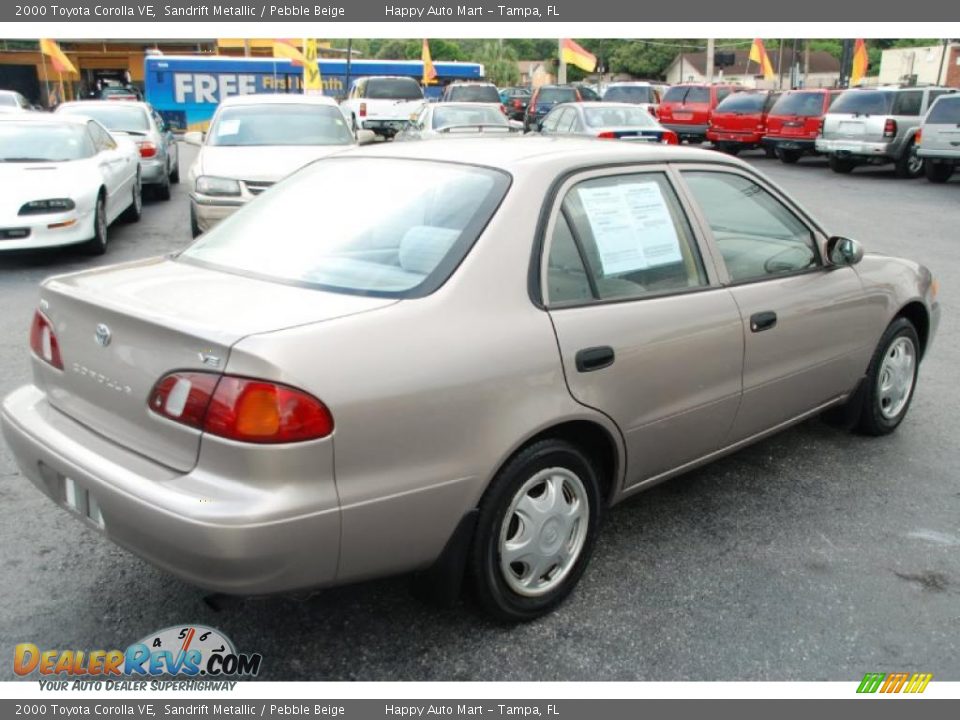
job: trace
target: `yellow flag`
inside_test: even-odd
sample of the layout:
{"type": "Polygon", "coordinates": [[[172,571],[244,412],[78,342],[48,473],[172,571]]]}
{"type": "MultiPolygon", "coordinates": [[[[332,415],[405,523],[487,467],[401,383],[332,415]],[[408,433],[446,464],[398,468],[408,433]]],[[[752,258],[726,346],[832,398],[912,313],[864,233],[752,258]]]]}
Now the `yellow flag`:
{"type": "Polygon", "coordinates": [[[770,80],[776,77],[772,64],[768,56],[761,39],[758,38],[754,40],[749,53],[749,60],[754,61],[758,63],[765,79],[770,80]]]}
{"type": "Polygon", "coordinates": [[[427,39],[423,39],[422,46],[422,54],[423,70],[422,83],[425,85],[437,82],[436,81],[437,74],[433,64],[427,39]]]}
{"type": "Polygon", "coordinates": [[[305,56],[296,45],[296,41],[291,39],[274,39],[273,44],[273,53],[274,57],[289,58],[295,66],[306,66],[308,62],[305,56]]]}
{"type": "Polygon", "coordinates": [[[851,86],[859,84],[867,72],[869,61],[866,47],[863,39],[857,39],[855,44],[850,81],[848,82],[851,86]]]}
{"type": "Polygon", "coordinates": [[[563,39],[561,43],[561,60],[567,64],[573,65],[587,72],[593,72],[597,64],[597,58],[571,39],[563,39]]]}
{"type": "Polygon", "coordinates": [[[58,73],[79,74],[77,70],[60,48],[57,42],[51,39],[40,39],[40,49],[43,54],[49,57],[54,68],[58,73]]]}
{"type": "Polygon", "coordinates": [[[319,64],[316,39],[311,38],[304,40],[304,51],[305,59],[303,81],[304,79],[304,94],[309,95],[323,95],[323,90],[322,79],[319,64]]]}

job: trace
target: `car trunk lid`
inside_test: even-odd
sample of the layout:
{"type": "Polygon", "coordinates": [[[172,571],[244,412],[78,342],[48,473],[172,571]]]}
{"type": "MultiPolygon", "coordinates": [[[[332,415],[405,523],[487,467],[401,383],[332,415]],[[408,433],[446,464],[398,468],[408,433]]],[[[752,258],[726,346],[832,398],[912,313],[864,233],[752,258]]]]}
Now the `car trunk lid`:
{"type": "Polygon", "coordinates": [[[226,365],[231,346],[243,337],[365,312],[392,304],[397,300],[339,294],[269,282],[161,258],[53,278],[42,287],[40,309],[53,324],[64,366],[61,372],[38,360],[35,365],[35,382],[47,392],[50,403],[60,411],[124,447],[178,471],[188,471],[196,464],[201,432],[162,418],[148,409],[147,399],[156,382],[173,370],[220,372],[226,365]]]}

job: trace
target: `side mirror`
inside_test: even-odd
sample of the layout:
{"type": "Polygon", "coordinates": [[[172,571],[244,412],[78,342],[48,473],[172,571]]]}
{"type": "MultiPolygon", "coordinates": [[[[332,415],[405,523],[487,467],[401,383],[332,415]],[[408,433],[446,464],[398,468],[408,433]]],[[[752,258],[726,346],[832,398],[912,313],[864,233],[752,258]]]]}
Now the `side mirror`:
{"type": "Polygon", "coordinates": [[[841,266],[848,266],[857,264],[862,260],[864,252],[862,246],[855,240],[840,236],[833,236],[828,239],[827,244],[827,253],[830,264],[841,266]]]}
{"type": "Polygon", "coordinates": [[[203,144],[203,138],[204,134],[199,131],[191,131],[184,134],[183,138],[184,142],[190,145],[199,146],[203,144]]]}
{"type": "Polygon", "coordinates": [[[358,145],[367,145],[375,142],[377,137],[374,131],[366,129],[358,129],[356,132],[356,138],[358,145]]]}

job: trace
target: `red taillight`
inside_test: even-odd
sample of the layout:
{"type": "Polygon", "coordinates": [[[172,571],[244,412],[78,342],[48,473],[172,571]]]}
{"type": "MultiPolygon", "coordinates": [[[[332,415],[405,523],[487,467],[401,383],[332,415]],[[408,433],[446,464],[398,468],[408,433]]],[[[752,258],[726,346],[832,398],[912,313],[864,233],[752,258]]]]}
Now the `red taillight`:
{"type": "Polygon", "coordinates": [[[672,145],[679,145],[679,140],[677,134],[671,130],[665,130],[661,137],[661,142],[665,144],[672,145]]]}
{"type": "Polygon", "coordinates": [[[327,407],[309,394],[288,386],[260,380],[195,372],[178,372],[164,377],[154,387],[148,401],[151,410],[162,416],[215,435],[242,442],[257,443],[291,443],[327,437],[333,432],[333,418],[327,407]]]}
{"type": "Polygon", "coordinates": [[[598,134],[596,138],[603,139],[617,139],[616,133],[611,131],[605,131],[598,134]]]}
{"type": "Polygon", "coordinates": [[[367,107],[366,103],[360,103],[359,108],[359,113],[360,117],[366,117],[367,113],[367,107]]]}
{"type": "Polygon", "coordinates": [[[922,136],[922,129],[921,129],[917,131],[917,132],[914,139],[915,145],[919,146],[921,144],[922,136]]]}
{"type": "Polygon", "coordinates": [[[140,157],[147,158],[154,157],[157,152],[157,147],[154,143],[147,141],[138,143],[139,147],[140,157]]]}
{"type": "Polygon", "coordinates": [[[516,109],[522,109],[522,102],[518,99],[514,99],[513,102],[513,107],[516,109]]]}
{"type": "Polygon", "coordinates": [[[35,313],[31,327],[30,336],[30,345],[33,352],[40,358],[55,368],[62,370],[63,365],[58,342],[51,322],[38,309],[35,313]]]}
{"type": "Polygon", "coordinates": [[[883,136],[888,138],[895,137],[897,130],[897,125],[895,120],[891,119],[885,120],[883,136]]]}

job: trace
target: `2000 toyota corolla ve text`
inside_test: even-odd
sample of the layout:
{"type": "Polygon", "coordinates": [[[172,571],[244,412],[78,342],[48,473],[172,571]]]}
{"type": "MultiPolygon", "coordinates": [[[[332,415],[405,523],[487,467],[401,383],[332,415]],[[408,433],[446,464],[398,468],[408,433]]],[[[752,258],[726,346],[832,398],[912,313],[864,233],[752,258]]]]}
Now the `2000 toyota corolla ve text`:
{"type": "Polygon", "coordinates": [[[197,585],[228,593],[264,593],[349,582],[396,572],[427,570],[438,583],[469,573],[483,607],[502,618],[529,619],[550,610],[573,589],[591,556],[604,506],[835,405],[844,406],[860,431],[878,435],[893,431],[905,416],[938,319],[937,286],[926,269],[910,261],[866,255],[854,240],[829,236],[802,208],[747,164],[709,151],[592,141],[525,138],[400,144],[345,153],[313,163],[175,255],[51,278],[44,283],[31,334],[34,382],[5,398],[2,415],[4,433],[26,476],[48,496],[126,548],[197,585]]]}

